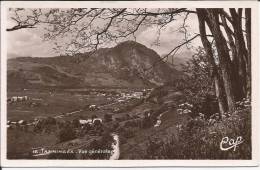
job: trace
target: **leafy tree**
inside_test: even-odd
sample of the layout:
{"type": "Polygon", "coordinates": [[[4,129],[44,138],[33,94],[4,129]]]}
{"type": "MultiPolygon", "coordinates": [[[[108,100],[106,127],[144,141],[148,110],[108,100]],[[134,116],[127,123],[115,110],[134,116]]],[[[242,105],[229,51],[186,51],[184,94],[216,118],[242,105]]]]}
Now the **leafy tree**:
{"type": "Polygon", "coordinates": [[[214,89],[213,76],[213,70],[208,63],[208,57],[207,57],[203,48],[198,48],[197,53],[192,56],[192,60],[191,58],[187,63],[182,66],[183,68],[182,70],[187,74],[181,78],[176,85],[178,89],[183,91],[185,95],[186,101],[193,104],[194,106],[194,110],[192,110],[196,113],[200,113],[201,112],[209,116],[219,111],[219,107],[217,103],[217,100],[216,95],[214,89]]]}

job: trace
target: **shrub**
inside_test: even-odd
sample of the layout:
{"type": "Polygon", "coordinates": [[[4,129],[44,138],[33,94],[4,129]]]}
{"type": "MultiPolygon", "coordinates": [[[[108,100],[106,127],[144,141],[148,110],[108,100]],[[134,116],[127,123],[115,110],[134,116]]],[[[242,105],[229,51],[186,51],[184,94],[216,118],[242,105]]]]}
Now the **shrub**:
{"type": "Polygon", "coordinates": [[[126,122],[125,122],[124,126],[127,127],[137,127],[137,125],[136,121],[131,120],[126,122]]]}
{"type": "Polygon", "coordinates": [[[72,125],[75,129],[76,128],[80,127],[79,119],[73,119],[72,121],[72,125]]]}
{"type": "Polygon", "coordinates": [[[232,113],[228,116],[220,118],[220,115],[217,113],[212,115],[210,119],[205,119],[205,116],[203,114],[199,114],[199,116],[192,118],[184,124],[177,125],[177,137],[173,137],[167,141],[158,141],[160,142],[149,141],[147,151],[146,157],[149,159],[251,159],[251,110],[248,108],[244,109],[239,109],[232,113]],[[244,143],[238,146],[235,152],[232,149],[228,151],[222,151],[220,148],[220,143],[223,137],[227,137],[235,139],[239,136],[243,136],[244,143]]]}
{"type": "Polygon", "coordinates": [[[56,125],[56,123],[57,123],[55,118],[51,117],[47,117],[47,118],[40,119],[37,123],[36,125],[35,123],[34,130],[32,131],[36,132],[40,132],[44,131],[48,133],[52,131],[54,129],[54,125],[56,125]]]}
{"type": "Polygon", "coordinates": [[[59,142],[63,142],[71,140],[76,138],[76,133],[74,129],[70,126],[68,125],[69,126],[65,126],[59,131],[58,138],[59,142]]]}
{"type": "Polygon", "coordinates": [[[48,125],[55,125],[56,123],[56,119],[52,117],[48,117],[45,119],[45,123],[48,125]]]}
{"type": "Polygon", "coordinates": [[[118,121],[112,121],[108,123],[106,123],[104,127],[105,127],[106,131],[112,131],[113,132],[118,130],[116,129],[118,129],[120,125],[118,121]]]}
{"type": "Polygon", "coordinates": [[[104,120],[105,122],[109,122],[112,121],[112,114],[105,114],[104,116],[104,120]]]}
{"type": "Polygon", "coordinates": [[[124,128],[124,130],[123,128],[121,132],[123,137],[126,138],[131,138],[135,136],[135,130],[132,128],[124,128]]]}
{"type": "MultiPolygon", "coordinates": [[[[94,140],[94,141],[90,143],[89,148],[89,150],[110,150],[114,149],[112,147],[112,143],[115,142],[113,138],[109,133],[105,133],[100,140],[94,140]]],[[[88,159],[95,159],[93,160],[102,159],[109,159],[110,155],[111,154],[99,153],[93,153],[88,155],[88,159]]]]}
{"type": "Polygon", "coordinates": [[[155,120],[152,116],[148,116],[146,115],[142,121],[141,125],[142,123],[142,128],[146,129],[144,128],[151,128],[149,127],[153,126],[154,122],[155,124],[156,118],[155,120]]]}

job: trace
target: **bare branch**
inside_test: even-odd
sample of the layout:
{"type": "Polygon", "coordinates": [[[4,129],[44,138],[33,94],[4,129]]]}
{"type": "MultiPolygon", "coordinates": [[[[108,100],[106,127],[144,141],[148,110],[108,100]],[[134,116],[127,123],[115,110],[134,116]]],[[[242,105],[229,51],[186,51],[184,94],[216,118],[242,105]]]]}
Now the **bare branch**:
{"type": "Polygon", "coordinates": [[[13,31],[26,28],[37,28],[33,25],[36,25],[34,24],[30,25],[17,25],[11,28],[7,28],[6,31],[13,31]]]}
{"type": "Polygon", "coordinates": [[[152,64],[152,66],[144,70],[146,71],[144,72],[148,71],[154,67],[158,62],[162,62],[163,60],[167,58],[173,53],[175,55],[180,48],[188,43],[189,43],[196,38],[200,36],[200,34],[196,34],[196,35],[184,42],[180,44],[171,50],[168,54],[163,57],[159,58],[161,59],[157,61],[152,64]]]}

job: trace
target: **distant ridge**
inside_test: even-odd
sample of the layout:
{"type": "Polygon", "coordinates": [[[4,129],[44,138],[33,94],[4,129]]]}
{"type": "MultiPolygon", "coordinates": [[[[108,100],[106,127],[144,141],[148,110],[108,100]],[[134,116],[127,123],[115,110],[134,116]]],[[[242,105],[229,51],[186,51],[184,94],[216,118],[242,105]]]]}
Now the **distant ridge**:
{"type": "Polygon", "coordinates": [[[124,41],[112,48],[103,48],[96,50],[91,57],[87,57],[89,53],[78,54],[74,56],[61,56],[44,58],[36,57],[22,57],[12,58],[8,60],[8,88],[47,86],[82,87],[87,86],[98,86],[121,87],[135,87],[154,86],[161,85],[178,77],[181,73],[160,60],[160,56],[153,50],[135,41],[124,41]],[[146,70],[150,67],[149,71],[146,70]]]}

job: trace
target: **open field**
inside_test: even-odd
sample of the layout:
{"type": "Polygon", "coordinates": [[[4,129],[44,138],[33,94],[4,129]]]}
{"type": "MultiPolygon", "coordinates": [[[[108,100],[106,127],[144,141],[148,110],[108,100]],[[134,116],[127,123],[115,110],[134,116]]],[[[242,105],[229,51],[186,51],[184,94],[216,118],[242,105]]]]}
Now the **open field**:
{"type": "MultiPolygon", "coordinates": [[[[75,111],[82,110],[90,105],[104,105],[116,102],[115,98],[119,98],[120,94],[119,92],[110,92],[106,93],[102,91],[100,92],[89,89],[88,91],[84,90],[79,91],[75,90],[73,92],[70,90],[58,90],[60,91],[44,90],[40,91],[34,90],[28,90],[12,92],[8,92],[8,98],[11,98],[13,96],[27,96],[31,99],[29,101],[17,102],[8,104],[8,114],[7,119],[12,121],[24,119],[22,120],[32,120],[37,117],[44,117],[53,116],[53,117],[67,113],[75,111]]],[[[80,115],[84,116],[90,116],[91,112],[86,111],[82,111],[80,115]]]]}

